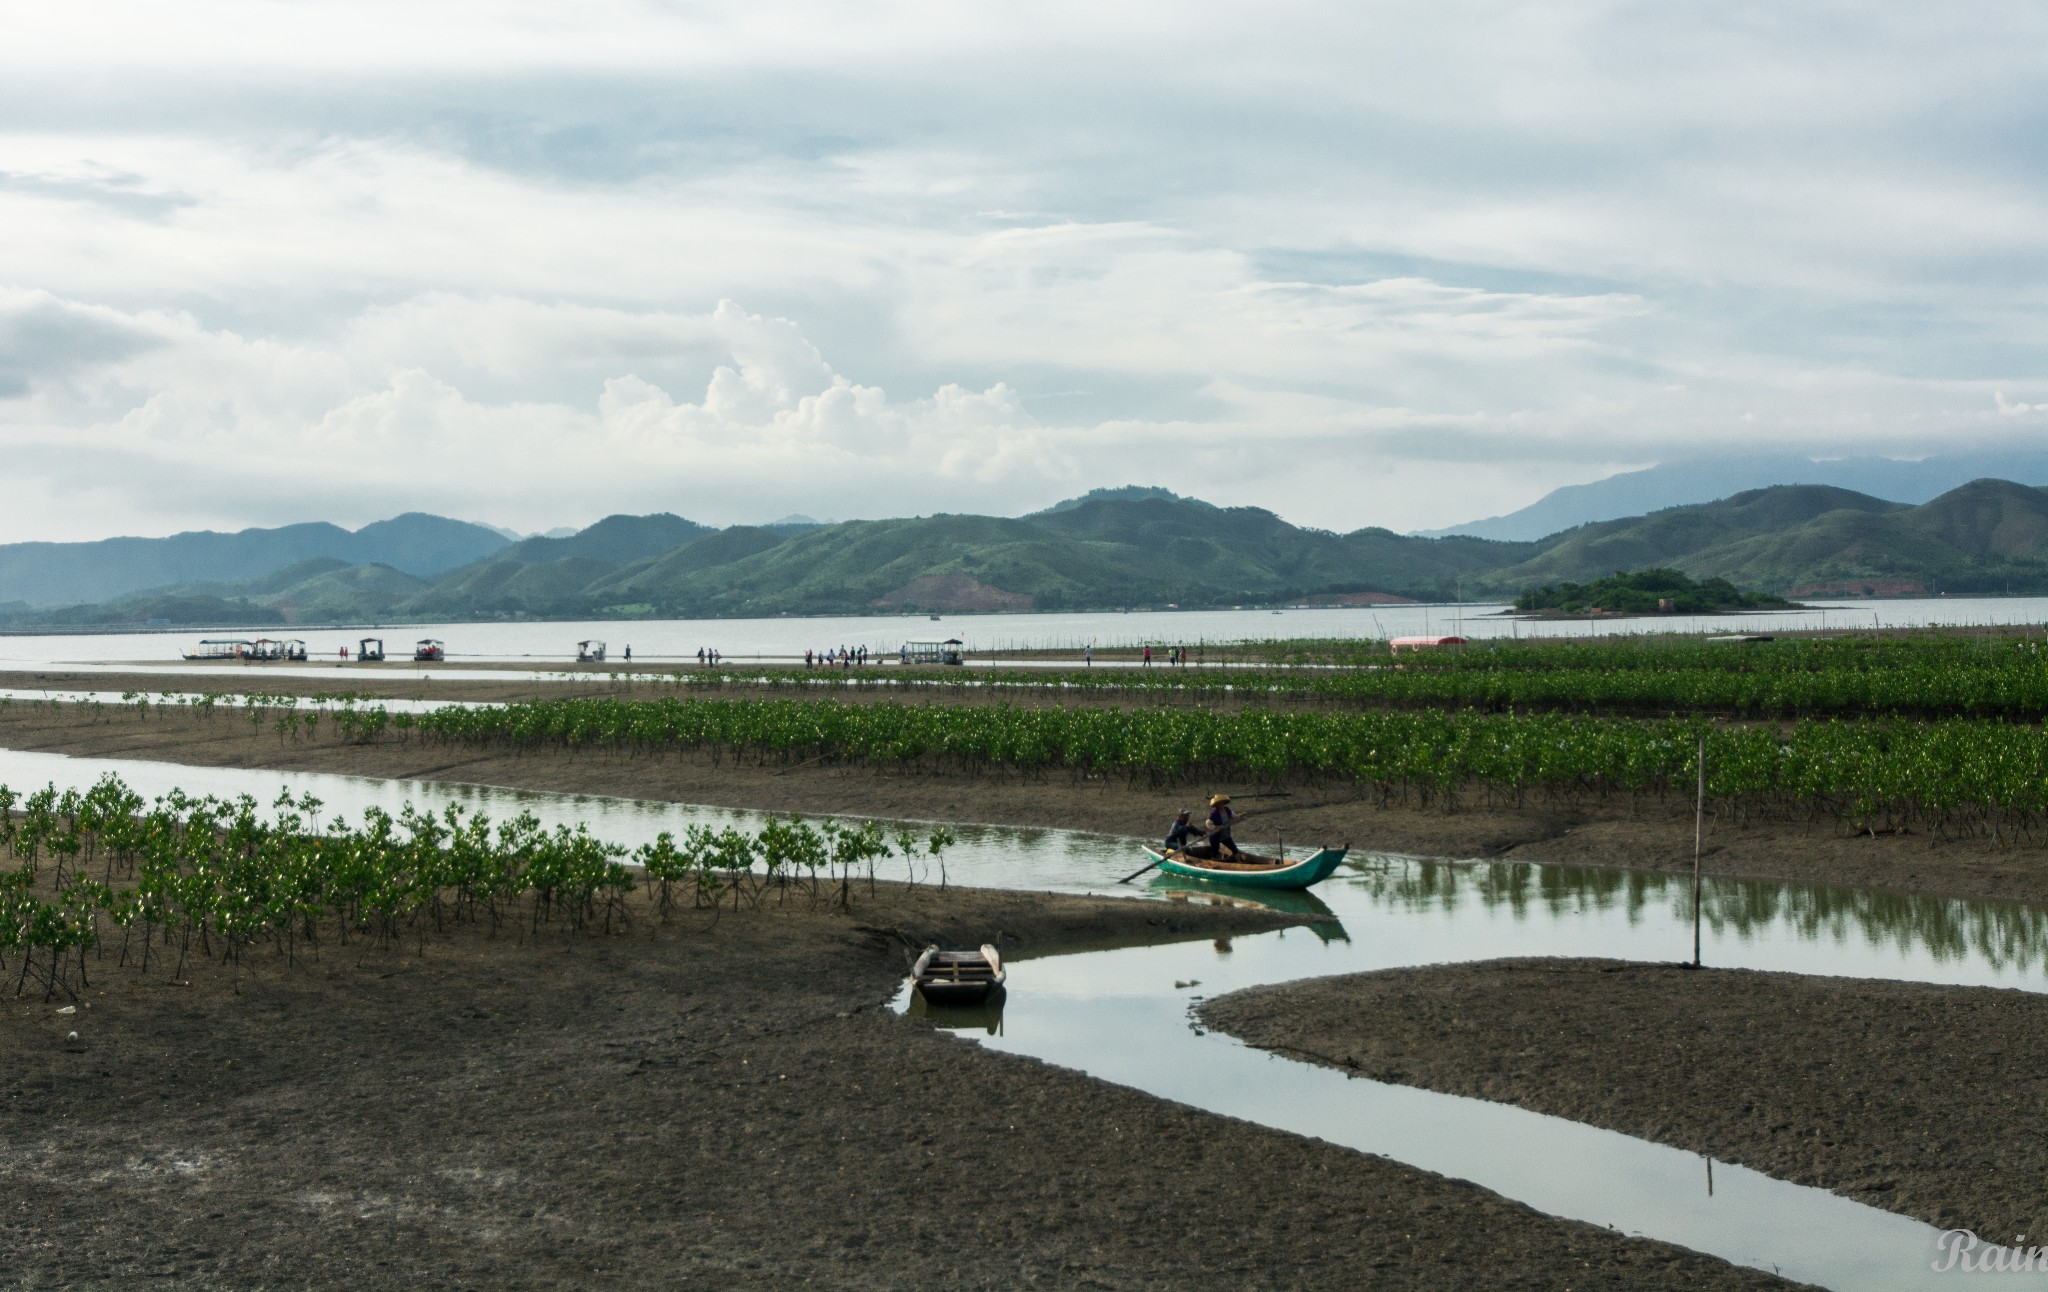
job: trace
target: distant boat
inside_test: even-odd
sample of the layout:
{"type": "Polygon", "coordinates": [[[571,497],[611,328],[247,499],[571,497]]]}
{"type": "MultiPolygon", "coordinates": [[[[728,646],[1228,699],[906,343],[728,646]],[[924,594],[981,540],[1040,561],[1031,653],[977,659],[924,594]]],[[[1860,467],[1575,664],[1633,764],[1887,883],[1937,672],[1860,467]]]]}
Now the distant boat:
{"type": "Polygon", "coordinates": [[[1148,847],[1143,850],[1165,873],[1208,882],[1271,889],[1305,889],[1329,877],[1348,854],[1347,846],[1339,848],[1324,848],[1298,862],[1240,852],[1235,859],[1227,861],[1191,858],[1178,851],[1162,854],[1148,847]]]}
{"type": "Polygon", "coordinates": [[[984,1003],[1003,991],[1006,977],[999,951],[993,945],[985,944],[978,949],[943,949],[935,945],[928,946],[913,966],[912,977],[917,991],[930,1005],[971,1005],[984,1003]]]}
{"type": "Polygon", "coordinates": [[[252,657],[254,642],[241,639],[207,639],[199,642],[196,649],[183,652],[183,657],[188,660],[239,660],[252,657]]]}

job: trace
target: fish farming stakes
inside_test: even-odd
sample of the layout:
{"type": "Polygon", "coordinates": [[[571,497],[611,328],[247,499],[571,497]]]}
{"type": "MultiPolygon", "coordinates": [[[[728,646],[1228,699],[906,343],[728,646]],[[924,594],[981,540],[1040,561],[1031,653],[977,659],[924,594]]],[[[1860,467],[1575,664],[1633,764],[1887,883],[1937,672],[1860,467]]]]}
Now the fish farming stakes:
{"type": "Polygon", "coordinates": [[[338,735],[388,727],[402,736],[481,746],[619,750],[648,754],[687,749],[759,764],[841,760],[952,774],[1111,774],[1159,785],[1224,778],[1334,780],[1370,789],[1382,804],[1452,807],[1462,802],[1565,803],[1623,795],[1692,798],[1702,740],[1708,755],[1707,795],[1719,811],[1747,816],[1828,814],[1874,828],[1920,824],[1943,830],[2030,835],[2048,823],[2048,732],[2031,725],[1972,719],[1807,720],[1785,725],[1726,726],[1699,719],[1643,719],[1456,711],[1333,713],[1311,711],[919,705],[808,700],[616,699],[588,697],[388,715],[376,706],[334,714],[338,735]]]}
{"type": "Polygon", "coordinates": [[[46,788],[23,797],[0,785],[0,853],[13,863],[0,871],[0,965],[15,992],[76,995],[103,962],[164,970],[177,979],[194,956],[237,964],[265,949],[288,962],[326,942],[389,942],[467,924],[609,928],[637,916],[666,919],[680,906],[705,910],[760,903],[765,896],[851,905],[863,879],[872,893],[880,863],[900,857],[909,883],[925,880],[954,838],[945,828],[890,832],[874,821],[773,821],[756,833],[691,826],[679,839],[666,832],[635,850],[594,837],[583,827],[546,829],[529,813],[499,823],[452,805],[438,815],[405,808],[396,818],[373,807],[356,827],[336,818],[322,826],[318,799],[281,795],[267,813],[247,795],[231,801],[172,792],[151,805],[111,775],[85,791],[46,788]]]}

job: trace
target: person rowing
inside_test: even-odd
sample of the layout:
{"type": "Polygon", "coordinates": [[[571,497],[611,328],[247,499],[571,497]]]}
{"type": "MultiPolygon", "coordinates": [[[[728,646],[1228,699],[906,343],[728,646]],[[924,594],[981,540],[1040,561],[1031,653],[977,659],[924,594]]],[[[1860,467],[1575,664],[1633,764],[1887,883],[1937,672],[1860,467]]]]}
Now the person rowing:
{"type": "Polygon", "coordinates": [[[1209,801],[1210,809],[1203,828],[1201,841],[1184,849],[1184,855],[1194,858],[1229,860],[1238,858],[1239,852],[1231,833],[1235,815],[1230,806],[1230,797],[1226,794],[1215,794],[1209,801]]]}

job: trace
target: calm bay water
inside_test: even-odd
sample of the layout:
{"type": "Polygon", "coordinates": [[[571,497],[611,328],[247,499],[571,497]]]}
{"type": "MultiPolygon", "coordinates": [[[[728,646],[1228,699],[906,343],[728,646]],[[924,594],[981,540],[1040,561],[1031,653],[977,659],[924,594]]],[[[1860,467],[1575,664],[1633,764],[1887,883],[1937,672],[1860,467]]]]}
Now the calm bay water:
{"type": "Polygon", "coordinates": [[[382,636],[393,658],[408,657],[415,638],[443,639],[452,660],[509,662],[568,662],[583,638],[605,639],[616,662],[629,644],[637,662],[692,662],[699,648],[715,648],[731,659],[800,657],[804,651],[866,646],[872,653],[893,654],[905,640],[961,638],[971,651],[1108,648],[1153,644],[1229,643],[1277,638],[1370,638],[1451,632],[1473,638],[1552,637],[1680,632],[1765,633],[1817,628],[2048,625],[2048,598],[1945,598],[1814,603],[1807,610],[1723,616],[1663,616],[1590,622],[1524,619],[1504,614],[1501,605],[1411,606],[1365,608],[988,615],[799,617],[758,619],[398,624],[371,630],[297,630],[286,626],[178,633],[0,636],[0,668],[111,661],[174,661],[203,636],[304,636],[314,661],[335,661],[365,633],[382,636]]]}

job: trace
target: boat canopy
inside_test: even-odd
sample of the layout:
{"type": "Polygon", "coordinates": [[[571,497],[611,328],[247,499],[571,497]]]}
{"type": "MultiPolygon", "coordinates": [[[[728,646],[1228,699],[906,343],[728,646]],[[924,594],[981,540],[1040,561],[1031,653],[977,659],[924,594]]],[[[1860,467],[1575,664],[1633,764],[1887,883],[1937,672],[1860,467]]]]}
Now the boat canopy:
{"type": "Polygon", "coordinates": [[[904,658],[910,663],[959,665],[963,662],[962,653],[963,642],[955,637],[942,641],[914,641],[906,642],[903,649],[904,658]]]}

